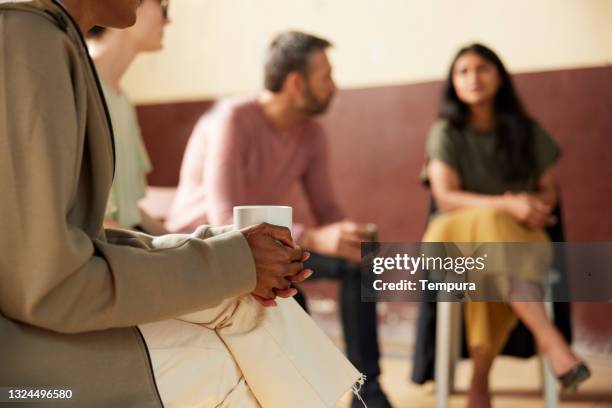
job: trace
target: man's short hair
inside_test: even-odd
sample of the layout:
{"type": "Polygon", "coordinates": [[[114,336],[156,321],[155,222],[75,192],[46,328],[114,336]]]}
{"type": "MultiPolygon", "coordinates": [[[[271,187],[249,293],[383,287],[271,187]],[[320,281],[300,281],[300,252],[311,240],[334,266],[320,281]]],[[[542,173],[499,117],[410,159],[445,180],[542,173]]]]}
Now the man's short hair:
{"type": "Polygon", "coordinates": [[[313,52],[326,49],[332,45],[328,40],[304,33],[295,31],[288,31],[277,35],[269,46],[264,67],[264,85],[266,89],[272,92],[279,92],[282,88],[284,82],[287,76],[291,72],[296,71],[307,77],[310,63],[310,58],[313,52]]]}

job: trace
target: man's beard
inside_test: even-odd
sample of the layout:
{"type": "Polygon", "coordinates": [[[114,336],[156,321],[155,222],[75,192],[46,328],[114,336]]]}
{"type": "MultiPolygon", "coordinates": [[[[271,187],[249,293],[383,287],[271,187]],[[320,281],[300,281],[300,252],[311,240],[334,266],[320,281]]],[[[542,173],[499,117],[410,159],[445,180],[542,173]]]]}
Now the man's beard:
{"type": "Polygon", "coordinates": [[[333,93],[328,96],[325,100],[320,100],[316,97],[308,85],[305,89],[305,99],[304,103],[300,108],[301,111],[309,116],[317,116],[322,114],[326,112],[333,98],[333,93]]]}

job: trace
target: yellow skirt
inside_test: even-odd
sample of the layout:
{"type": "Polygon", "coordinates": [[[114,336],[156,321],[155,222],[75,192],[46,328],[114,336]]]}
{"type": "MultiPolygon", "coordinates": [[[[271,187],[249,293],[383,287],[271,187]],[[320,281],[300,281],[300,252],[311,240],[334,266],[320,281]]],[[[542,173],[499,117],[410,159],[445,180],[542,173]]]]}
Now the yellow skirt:
{"type": "MultiPolygon", "coordinates": [[[[500,210],[489,208],[468,208],[441,214],[434,217],[429,224],[423,238],[423,242],[476,242],[480,243],[499,242],[548,242],[549,238],[544,230],[531,230],[518,223],[508,214],[500,210]]],[[[511,332],[519,320],[510,306],[503,302],[465,302],[466,335],[469,349],[478,348],[493,357],[501,352],[511,332]]],[[[528,259],[524,256],[515,256],[515,254],[497,254],[499,258],[530,264],[525,268],[516,268],[508,265],[504,268],[500,268],[501,275],[497,280],[504,289],[508,289],[509,274],[520,269],[520,278],[536,282],[541,281],[545,265],[551,261],[551,251],[543,246],[544,253],[535,254],[528,259]]],[[[502,252],[505,248],[499,248],[502,252]]]]}

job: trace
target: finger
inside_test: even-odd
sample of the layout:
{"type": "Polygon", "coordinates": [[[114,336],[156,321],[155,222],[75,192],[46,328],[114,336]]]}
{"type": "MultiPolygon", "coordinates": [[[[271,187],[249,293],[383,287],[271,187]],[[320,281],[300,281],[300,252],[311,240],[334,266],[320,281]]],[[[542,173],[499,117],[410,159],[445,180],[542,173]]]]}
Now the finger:
{"type": "Polygon", "coordinates": [[[356,223],[351,221],[345,221],[341,223],[340,226],[342,233],[351,233],[357,230],[357,228],[358,228],[356,223]]]}
{"type": "Polygon", "coordinates": [[[557,219],[555,216],[548,214],[541,214],[540,219],[542,226],[548,226],[553,225],[556,223],[557,219]]]}
{"type": "Polygon", "coordinates": [[[276,290],[275,292],[278,297],[285,298],[289,298],[294,296],[298,293],[297,289],[291,287],[291,288],[284,290],[276,290]]]}
{"type": "Polygon", "coordinates": [[[535,206],[537,210],[542,212],[548,214],[552,211],[552,206],[549,205],[536,198],[534,201],[535,201],[535,206]]]}
{"type": "Polygon", "coordinates": [[[285,278],[289,276],[295,275],[303,271],[304,267],[303,263],[299,262],[295,262],[288,264],[283,275],[285,278]]]}
{"type": "Polygon", "coordinates": [[[550,221],[550,216],[542,214],[543,213],[536,213],[531,219],[531,227],[535,229],[539,228],[543,228],[547,226],[550,221]]]}
{"type": "Polygon", "coordinates": [[[364,241],[363,237],[360,236],[355,234],[346,234],[341,238],[346,244],[357,247],[360,247],[362,242],[364,241]]]}
{"type": "Polygon", "coordinates": [[[541,203],[540,203],[536,205],[535,209],[542,214],[547,215],[549,215],[552,211],[552,207],[548,205],[541,203]]]}
{"type": "Polygon", "coordinates": [[[256,300],[265,307],[272,307],[277,306],[277,304],[275,300],[271,299],[267,299],[257,295],[253,294],[252,295],[254,298],[256,300]]]}
{"type": "Polygon", "coordinates": [[[291,288],[291,284],[287,279],[283,278],[279,278],[277,279],[273,289],[275,295],[276,295],[276,291],[283,291],[288,289],[291,288]]]}
{"type": "Polygon", "coordinates": [[[278,241],[291,248],[296,247],[291,236],[290,230],[288,228],[264,223],[266,228],[266,232],[273,238],[278,241]]]}
{"type": "Polygon", "coordinates": [[[287,252],[289,258],[289,262],[301,261],[303,257],[305,252],[301,247],[297,246],[294,248],[285,248],[287,252]]]}
{"type": "Polygon", "coordinates": [[[359,228],[355,223],[355,227],[349,227],[343,228],[341,232],[340,239],[349,240],[358,240],[360,241],[369,236],[369,234],[365,228],[359,228]]]}
{"type": "Polygon", "coordinates": [[[362,231],[364,232],[359,231],[349,235],[349,237],[356,241],[360,242],[367,241],[371,241],[372,239],[372,233],[367,231],[362,231]]]}
{"type": "Polygon", "coordinates": [[[292,282],[298,283],[303,281],[307,279],[315,273],[311,270],[309,269],[305,269],[300,272],[294,275],[287,276],[286,279],[292,282]]]}
{"type": "Polygon", "coordinates": [[[276,296],[273,290],[274,290],[274,284],[275,282],[273,278],[271,278],[265,283],[263,283],[257,287],[255,291],[252,292],[253,295],[256,295],[261,297],[265,299],[271,299],[273,300],[276,296]]]}
{"type": "Polygon", "coordinates": [[[353,232],[355,233],[352,235],[363,241],[364,240],[371,241],[377,232],[378,230],[376,224],[372,223],[367,223],[363,224],[356,224],[356,228],[353,232]]]}
{"type": "Polygon", "coordinates": [[[299,261],[304,262],[310,258],[310,252],[308,252],[304,251],[303,254],[302,259],[299,261]]]}

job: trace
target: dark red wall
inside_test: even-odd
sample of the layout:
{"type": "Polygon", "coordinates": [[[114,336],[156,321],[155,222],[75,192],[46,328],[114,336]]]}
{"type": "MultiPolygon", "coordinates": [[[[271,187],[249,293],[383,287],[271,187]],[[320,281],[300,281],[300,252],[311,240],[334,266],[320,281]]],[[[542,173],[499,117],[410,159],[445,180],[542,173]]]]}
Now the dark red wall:
{"type": "MultiPolygon", "coordinates": [[[[389,241],[418,241],[423,231],[429,194],[420,186],[418,175],[423,162],[424,141],[431,123],[435,118],[442,82],[427,83],[340,91],[330,111],[322,120],[328,132],[332,163],[332,176],[341,202],[350,216],[359,221],[375,222],[379,227],[381,239],[389,241]]],[[[603,67],[515,75],[516,85],[529,111],[557,140],[563,151],[558,173],[561,189],[567,237],[569,241],[612,241],[612,67],[603,67]]],[[[210,101],[137,107],[144,135],[155,169],[149,180],[152,185],[172,186],[176,185],[183,150],[195,121],[211,105],[210,101]]],[[[612,323],[604,317],[612,314],[612,304],[575,304],[578,327],[598,338],[612,337],[612,323]]],[[[303,204],[295,203],[297,218],[308,219],[308,213],[303,204]]]]}
{"type": "MultiPolygon", "coordinates": [[[[384,240],[417,241],[422,233],[428,193],[419,185],[418,174],[423,162],[424,141],[429,127],[436,114],[441,82],[340,91],[330,111],[322,120],[328,131],[331,152],[333,178],[341,201],[350,215],[359,220],[377,222],[384,240]]],[[[529,110],[558,141],[564,151],[559,170],[568,240],[577,241],[612,241],[612,114],[612,67],[515,75],[515,82],[529,110]]],[[[176,186],[183,150],[195,121],[211,105],[211,101],[138,106],[144,137],[155,168],[149,179],[151,185],[176,186]]],[[[300,207],[298,213],[305,214],[300,207]]]]}

